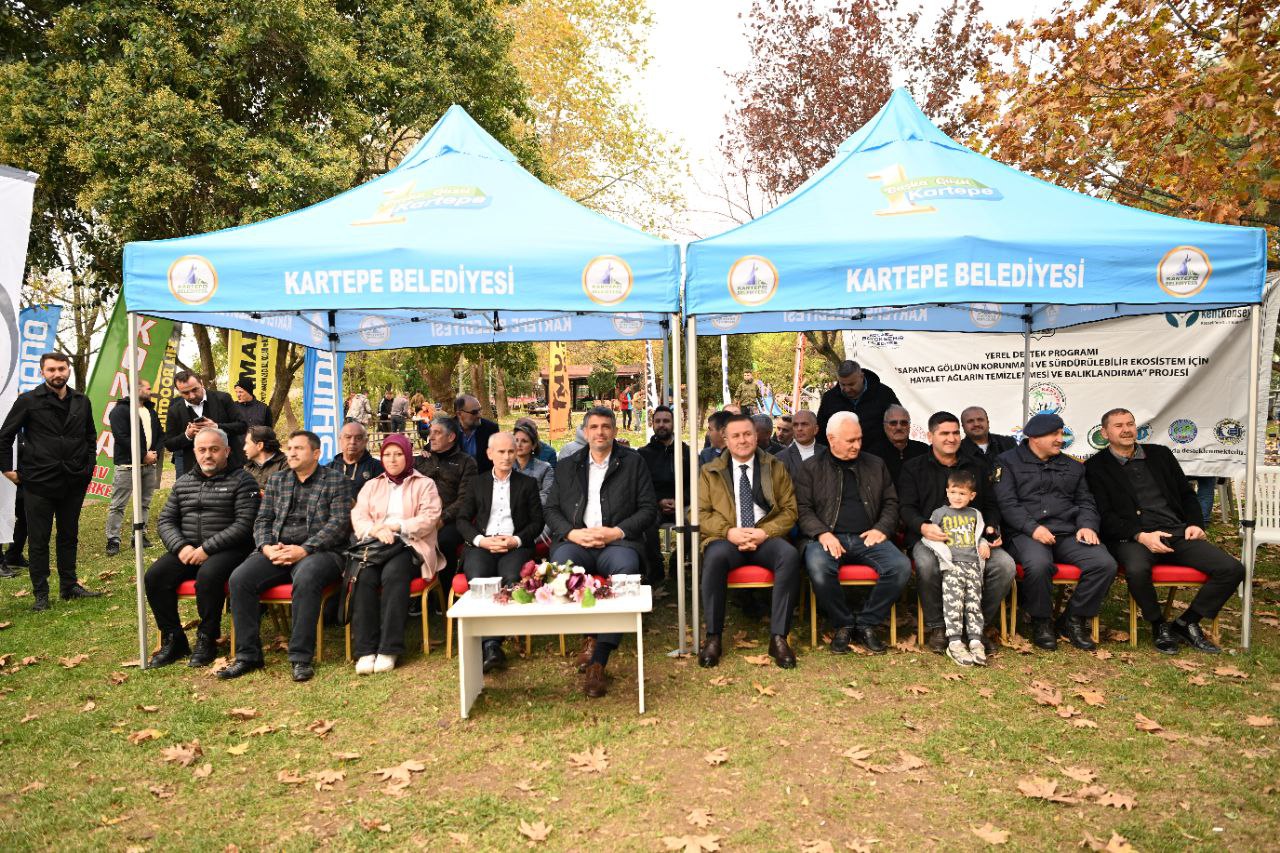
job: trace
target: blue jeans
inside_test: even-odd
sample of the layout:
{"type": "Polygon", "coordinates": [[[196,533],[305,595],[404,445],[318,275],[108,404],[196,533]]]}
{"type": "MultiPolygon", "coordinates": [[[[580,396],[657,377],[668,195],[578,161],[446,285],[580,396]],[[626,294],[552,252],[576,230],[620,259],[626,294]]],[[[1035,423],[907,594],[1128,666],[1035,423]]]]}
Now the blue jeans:
{"type": "Polygon", "coordinates": [[[1197,499],[1200,504],[1205,528],[1209,525],[1213,507],[1217,481],[1216,477],[1195,477],[1196,485],[1197,499]]]}
{"type": "Polygon", "coordinates": [[[804,561],[820,610],[834,628],[861,627],[875,627],[887,621],[891,610],[911,576],[911,562],[890,540],[868,548],[859,536],[847,534],[834,534],[846,551],[838,561],[827,553],[818,541],[810,541],[804,551],[804,561]],[[855,615],[847,602],[844,589],[838,582],[839,565],[867,565],[876,571],[879,578],[872,588],[860,613],[855,615]]]}
{"type": "MultiPolygon", "coordinates": [[[[611,545],[597,549],[588,549],[574,543],[566,541],[555,547],[550,556],[552,562],[561,563],[571,561],[574,565],[583,567],[590,574],[605,576],[617,574],[640,574],[641,554],[636,550],[624,545],[611,545]]],[[[607,661],[608,654],[620,644],[621,635],[617,633],[596,635],[597,655],[607,661]]]]}

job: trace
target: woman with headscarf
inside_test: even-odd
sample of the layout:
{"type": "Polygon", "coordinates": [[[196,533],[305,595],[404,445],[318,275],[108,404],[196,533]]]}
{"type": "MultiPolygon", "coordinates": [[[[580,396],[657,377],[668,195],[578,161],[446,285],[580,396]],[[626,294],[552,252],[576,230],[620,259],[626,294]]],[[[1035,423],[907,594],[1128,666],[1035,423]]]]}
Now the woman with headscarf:
{"type": "Polygon", "coordinates": [[[382,473],[363,487],[350,516],[357,539],[374,538],[389,544],[399,538],[406,546],[383,564],[366,568],[358,577],[352,595],[352,618],[357,674],[391,671],[405,648],[404,636],[409,607],[409,588],[414,576],[432,579],[445,562],[436,544],[442,505],[434,482],[414,469],[412,449],[408,437],[397,433],[385,437],[381,449],[382,473]]]}

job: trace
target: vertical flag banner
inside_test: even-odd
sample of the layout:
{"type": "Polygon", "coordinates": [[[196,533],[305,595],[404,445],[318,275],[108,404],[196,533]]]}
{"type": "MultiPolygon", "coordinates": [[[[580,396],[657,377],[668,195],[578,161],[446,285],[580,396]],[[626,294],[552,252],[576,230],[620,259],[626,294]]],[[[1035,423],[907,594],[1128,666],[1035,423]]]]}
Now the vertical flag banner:
{"type": "Polygon", "coordinates": [[[255,398],[265,402],[269,402],[274,386],[274,358],[278,355],[279,344],[277,340],[263,335],[247,334],[233,330],[228,336],[229,386],[226,390],[230,393],[237,382],[246,378],[253,383],[255,398]]]}
{"type": "Polygon", "coordinates": [[[23,308],[20,313],[19,327],[20,331],[20,352],[19,361],[18,392],[22,393],[35,388],[43,382],[39,364],[41,355],[56,349],[56,333],[62,310],[60,305],[43,306],[23,308]]]}
{"type": "Polygon", "coordinates": [[[176,392],[174,384],[174,377],[178,369],[177,361],[182,331],[182,323],[174,323],[155,382],[153,382],[152,398],[162,429],[167,429],[167,416],[176,392]]]}
{"type": "Polygon", "coordinates": [[[654,362],[652,341],[646,341],[646,352],[647,392],[646,407],[650,412],[654,407],[666,401],[659,398],[657,387],[657,379],[654,362]]]}
{"type": "MultiPolygon", "coordinates": [[[[109,415],[117,400],[128,392],[127,317],[123,299],[118,299],[89,378],[86,394],[89,398],[98,434],[97,447],[97,461],[88,490],[89,499],[110,500],[114,473],[114,441],[109,422],[109,415]]],[[[156,387],[174,326],[172,321],[139,316],[137,342],[139,379],[148,381],[156,387]]]]}
{"type": "Polygon", "coordinates": [[[304,361],[304,428],[317,434],[321,441],[321,451],[320,464],[325,465],[338,453],[337,437],[343,421],[342,402],[343,398],[342,377],[346,354],[307,348],[304,361]]]}
{"type": "MultiPolygon", "coordinates": [[[[20,303],[21,286],[24,276],[36,177],[34,173],[0,166],[0,412],[6,413],[11,409],[19,391],[19,357],[20,333],[17,307],[20,303]]],[[[15,487],[6,479],[0,478],[0,542],[11,541],[14,522],[15,487]]],[[[9,469],[15,464],[15,460],[1,460],[0,464],[9,469]]]]}
{"type": "Polygon", "coordinates": [[[550,439],[563,437],[569,430],[571,395],[566,345],[562,342],[551,342],[549,346],[548,379],[548,402],[550,429],[550,439]]]}

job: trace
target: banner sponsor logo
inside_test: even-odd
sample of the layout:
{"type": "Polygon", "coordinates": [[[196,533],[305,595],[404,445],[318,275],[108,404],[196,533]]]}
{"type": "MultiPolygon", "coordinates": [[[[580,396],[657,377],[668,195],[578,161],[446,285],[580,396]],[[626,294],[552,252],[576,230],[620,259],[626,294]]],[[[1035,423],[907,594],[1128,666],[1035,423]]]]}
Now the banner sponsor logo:
{"type": "Polygon", "coordinates": [[[779,277],[776,267],[767,259],[761,256],[749,255],[738,259],[731,267],[728,276],[728,289],[733,299],[742,305],[750,307],[762,305],[770,300],[777,291],[779,277]]]}
{"type": "Polygon", "coordinates": [[[1159,263],[1157,270],[1157,279],[1160,286],[1167,294],[1179,298],[1188,298],[1202,291],[1212,273],[1212,266],[1208,256],[1203,250],[1192,246],[1178,246],[1166,253],[1159,263]]]}
{"type": "Polygon", "coordinates": [[[1087,439],[1089,446],[1096,450],[1103,450],[1109,446],[1109,442],[1103,434],[1101,425],[1096,425],[1089,430],[1087,435],[1087,439]]]}
{"type": "Polygon", "coordinates": [[[368,315],[361,319],[359,326],[359,334],[362,340],[371,346],[378,346],[386,342],[391,337],[391,330],[383,318],[376,315],[368,315]]]}
{"type": "Polygon", "coordinates": [[[741,315],[735,314],[714,315],[709,321],[712,327],[718,331],[723,332],[728,332],[738,327],[741,321],[741,315]]]}
{"type": "Polygon", "coordinates": [[[168,281],[170,289],[174,296],[183,302],[194,305],[203,304],[211,299],[218,287],[218,279],[216,270],[212,263],[204,257],[196,255],[186,255],[173,262],[168,271],[168,281]]]}
{"type": "Polygon", "coordinates": [[[887,216],[937,212],[931,202],[952,200],[995,201],[1004,199],[1001,192],[970,177],[941,175],[909,178],[903,165],[896,163],[867,175],[867,179],[880,181],[880,189],[887,199],[888,207],[874,211],[877,216],[887,216]]]}
{"type": "Polygon", "coordinates": [[[629,337],[635,336],[641,332],[644,326],[643,314],[633,313],[626,313],[624,314],[615,314],[612,318],[612,323],[616,331],[621,335],[629,337]]]}
{"type": "Polygon", "coordinates": [[[367,219],[352,222],[352,226],[365,226],[399,224],[406,221],[406,214],[432,209],[471,210],[488,207],[492,198],[479,187],[467,185],[446,185],[428,188],[420,191],[416,190],[416,182],[411,181],[401,187],[383,192],[385,199],[379,204],[373,216],[367,219]]]}
{"type": "Polygon", "coordinates": [[[864,335],[864,342],[869,346],[880,349],[897,349],[904,339],[903,335],[890,332],[877,332],[864,335]]]}
{"type": "Polygon", "coordinates": [[[1187,419],[1177,419],[1172,422],[1168,429],[1168,434],[1171,440],[1178,444],[1188,444],[1195,440],[1198,434],[1198,427],[1194,421],[1187,419]]]}
{"type": "Polygon", "coordinates": [[[1145,442],[1149,440],[1151,436],[1151,425],[1148,423],[1143,423],[1137,427],[1136,436],[1136,440],[1139,442],[1145,442]]]}
{"type": "Polygon", "coordinates": [[[1066,395],[1062,388],[1057,384],[1045,382],[1030,386],[1028,400],[1030,413],[1060,414],[1065,408],[1066,402],[1066,395]]]}
{"type": "Polygon", "coordinates": [[[1200,318],[1201,311],[1192,311],[1190,312],[1179,312],[1167,313],[1164,315],[1167,322],[1172,326],[1176,328],[1188,328],[1195,325],[1200,318]]]}
{"type": "Polygon", "coordinates": [[[1245,438],[1245,427],[1238,421],[1231,418],[1225,418],[1215,423],[1214,434],[1218,441],[1225,445],[1237,445],[1245,438]]]}
{"type": "Polygon", "coordinates": [[[1063,430],[1063,442],[1062,446],[1063,450],[1068,449],[1074,442],[1074,431],[1069,427],[1064,425],[1063,430]]]}
{"type": "Polygon", "coordinates": [[[983,329],[992,328],[999,324],[1002,317],[1001,305],[994,303],[975,303],[970,306],[969,315],[971,323],[976,327],[983,329]]]}
{"type": "Polygon", "coordinates": [[[62,309],[61,305],[52,305],[45,307],[29,307],[21,310],[19,323],[20,335],[20,355],[17,362],[18,374],[18,392],[22,393],[38,387],[44,380],[39,365],[41,354],[56,349],[56,332],[62,309]]]}
{"type": "Polygon", "coordinates": [[[612,255],[605,255],[594,258],[583,268],[582,287],[588,298],[599,305],[615,305],[624,301],[631,291],[633,284],[633,274],[631,268],[622,258],[612,255]]]}

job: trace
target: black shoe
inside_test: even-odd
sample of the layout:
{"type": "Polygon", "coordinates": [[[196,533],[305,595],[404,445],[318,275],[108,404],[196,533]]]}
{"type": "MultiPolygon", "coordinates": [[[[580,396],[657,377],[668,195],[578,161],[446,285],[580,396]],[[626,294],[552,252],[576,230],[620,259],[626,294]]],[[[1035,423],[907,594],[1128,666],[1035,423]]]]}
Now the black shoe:
{"type": "Polygon", "coordinates": [[[717,666],[722,655],[721,636],[718,634],[708,634],[699,652],[698,658],[698,662],[700,666],[705,668],[717,666]]]}
{"type": "Polygon", "coordinates": [[[988,658],[998,653],[999,648],[995,634],[984,631],[980,638],[983,647],[984,653],[988,658]]]}
{"type": "Polygon", "coordinates": [[[155,546],[153,544],[149,539],[144,533],[142,540],[142,544],[143,550],[148,550],[155,546]]]}
{"type": "Polygon", "coordinates": [[[121,543],[119,539],[113,538],[107,539],[105,555],[111,557],[118,555],[121,550],[121,543]]]}
{"type": "Polygon", "coordinates": [[[237,678],[248,674],[254,671],[263,669],[265,664],[261,661],[251,661],[238,659],[217,673],[217,678],[224,680],[228,680],[237,678]]]}
{"type": "Polygon", "coordinates": [[[1057,621],[1056,625],[1059,636],[1067,638],[1072,645],[1080,650],[1091,651],[1097,647],[1092,638],[1090,618],[1062,614],[1057,621]]]}
{"type": "Polygon", "coordinates": [[[1202,652],[1213,654],[1219,654],[1222,649],[1207,638],[1198,622],[1185,622],[1181,619],[1177,619],[1171,625],[1172,632],[1179,640],[1202,652]]]}
{"type": "Polygon", "coordinates": [[[789,645],[786,636],[774,634],[771,638],[769,652],[778,667],[786,669],[796,668],[796,657],[789,645]]]}
{"type": "Polygon", "coordinates": [[[315,671],[313,666],[310,662],[292,663],[292,677],[295,682],[306,682],[310,680],[314,677],[315,671]]]}
{"type": "Polygon", "coordinates": [[[880,639],[875,627],[858,627],[854,629],[854,641],[861,645],[869,652],[877,655],[886,653],[887,649],[885,645],[880,639]]]}
{"type": "Polygon", "coordinates": [[[1057,640],[1052,621],[1048,619],[1034,619],[1032,629],[1032,641],[1034,645],[1044,650],[1057,651],[1057,640]]]}
{"type": "Polygon", "coordinates": [[[1162,653],[1169,655],[1177,654],[1180,646],[1177,636],[1173,633],[1170,622],[1160,621],[1152,625],[1154,647],[1162,653]]]}
{"type": "Polygon", "coordinates": [[[0,561],[0,579],[5,579],[17,577],[18,573],[11,568],[7,563],[0,561]]]}
{"type": "Polygon", "coordinates": [[[848,654],[851,650],[854,629],[851,627],[843,627],[836,630],[833,636],[830,646],[831,653],[836,654],[848,654]]]}
{"type": "Polygon", "coordinates": [[[948,645],[945,628],[943,627],[937,627],[926,629],[926,647],[931,651],[940,655],[944,654],[948,645]]]}
{"type": "Polygon", "coordinates": [[[160,667],[175,663],[182,658],[190,654],[190,645],[184,632],[178,631],[164,637],[160,649],[152,655],[148,663],[148,668],[160,667]]]}
{"type": "Polygon", "coordinates": [[[412,618],[420,619],[422,614],[422,597],[415,597],[411,599],[407,615],[412,618]]]}
{"type": "Polygon", "coordinates": [[[14,555],[10,554],[5,557],[5,561],[11,568],[29,568],[29,564],[27,560],[20,555],[14,555]]]}
{"type": "Polygon", "coordinates": [[[78,583],[76,583],[69,589],[62,592],[61,597],[65,602],[74,599],[93,598],[100,597],[104,594],[100,591],[92,591],[87,589],[78,583]]]}
{"type": "Polygon", "coordinates": [[[50,604],[49,597],[47,595],[37,595],[34,600],[31,609],[34,612],[40,612],[50,610],[50,604]]]}
{"type": "Polygon", "coordinates": [[[482,673],[487,674],[494,670],[505,667],[506,663],[506,658],[502,646],[501,641],[487,641],[483,644],[482,667],[482,673]]]}
{"type": "Polygon", "coordinates": [[[210,665],[216,658],[216,639],[198,633],[188,661],[188,666],[196,668],[210,665]]]}

